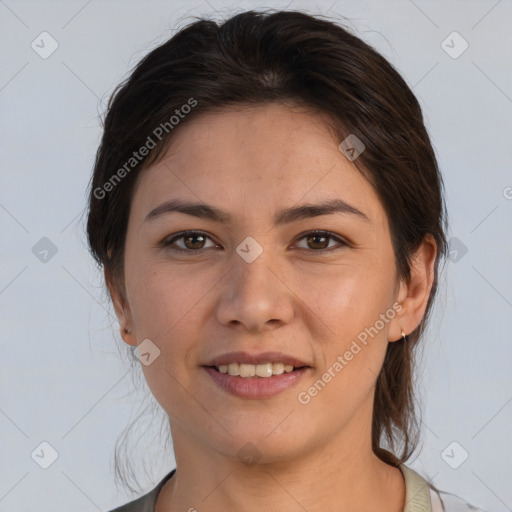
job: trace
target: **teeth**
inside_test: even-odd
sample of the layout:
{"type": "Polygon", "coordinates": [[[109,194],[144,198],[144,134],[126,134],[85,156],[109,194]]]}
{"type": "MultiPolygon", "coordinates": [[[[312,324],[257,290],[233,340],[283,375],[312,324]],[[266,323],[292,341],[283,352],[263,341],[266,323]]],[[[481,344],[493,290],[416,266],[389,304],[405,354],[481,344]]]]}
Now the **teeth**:
{"type": "Polygon", "coordinates": [[[256,367],[255,365],[247,364],[240,364],[239,366],[240,376],[243,377],[254,377],[256,372],[256,367]]]}
{"type": "Polygon", "coordinates": [[[282,363],[273,363],[272,366],[272,373],[275,375],[284,373],[284,364],[282,363]]]}
{"type": "Polygon", "coordinates": [[[228,365],[219,365],[217,368],[220,373],[227,373],[233,376],[239,376],[243,378],[257,377],[266,378],[276,375],[292,372],[294,368],[293,365],[286,365],[282,363],[266,363],[257,365],[241,363],[231,363],[228,365]]]}
{"type": "Polygon", "coordinates": [[[228,371],[229,375],[236,376],[240,375],[239,369],[240,369],[239,365],[236,363],[232,363],[228,365],[228,371]]]}
{"type": "Polygon", "coordinates": [[[273,367],[271,363],[267,363],[265,364],[258,364],[255,368],[255,374],[259,377],[263,377],[263,378],[272,376],[273,372],[273,367]]]}

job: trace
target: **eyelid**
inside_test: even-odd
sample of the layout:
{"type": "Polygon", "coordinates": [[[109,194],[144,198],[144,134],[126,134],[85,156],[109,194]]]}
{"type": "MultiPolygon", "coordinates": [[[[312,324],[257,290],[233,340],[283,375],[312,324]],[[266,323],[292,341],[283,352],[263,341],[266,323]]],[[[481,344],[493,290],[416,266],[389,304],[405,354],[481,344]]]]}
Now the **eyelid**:
{"type": "MultiPolygon", "coordinates": [[[[177,247],[172,247],[172,244],[188,235],[202,235],[206,238],[210,239],[212,242],[217,243],[213,239],[207,232],[199,230],[187,230],[185,231],[179,232],[164,238],[160,245],[173,251],[185,253],[199,253],[206,249],[205,248],[194,250],[184,249],[177,247]]],[[[297,241],[303,240],[306,236],[317,235],[325,235],[327,238],[335,240],[339,245],[335,247],[317,250],[300,248],[299,249],[314,253],[323,253],[338,249],[344,246],[347,247],[351,244],[345,239],[339,235],[330,231],[317,229],[318,230],[309,230],[302,233],[297,236],[297,241]]]]}

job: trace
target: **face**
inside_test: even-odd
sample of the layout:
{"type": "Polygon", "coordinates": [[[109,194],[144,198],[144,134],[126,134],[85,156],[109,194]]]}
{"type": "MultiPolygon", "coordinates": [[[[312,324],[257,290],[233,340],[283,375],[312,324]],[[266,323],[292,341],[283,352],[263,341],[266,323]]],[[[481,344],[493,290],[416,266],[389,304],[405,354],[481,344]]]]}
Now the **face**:
{"type": "MultiPolygon", "coordinates": [[[[140,175],[132,201],[125,250],[125,289],[122,319],[133,333],[124,340],[134,344],[149,339],[149,361],[160,350],[158,357],[143,368],[150,389],[170,418],[175,444],[188,441],[217,456],[233,457],[255,449],[262,461],[277,461],[311,450],[343,433],[353,444],[370,432],[374,386],[383,362],[388,341],[400,339],[398,315],[400,297],[387,217],[373,188],[341,151],[318,113],[276,104],[205,114],[178,129],[165,157],[140,175]],[[208,367],[215,359],[233,351],[277,362],[291,358],[303,369],[266,378],[233,376],[208,367]],[[155,209],[169,201],[208,205],[211,209],[155,209]]],[[[232,363],[239,363],[243,355],[228,356],[232,363]]]]}

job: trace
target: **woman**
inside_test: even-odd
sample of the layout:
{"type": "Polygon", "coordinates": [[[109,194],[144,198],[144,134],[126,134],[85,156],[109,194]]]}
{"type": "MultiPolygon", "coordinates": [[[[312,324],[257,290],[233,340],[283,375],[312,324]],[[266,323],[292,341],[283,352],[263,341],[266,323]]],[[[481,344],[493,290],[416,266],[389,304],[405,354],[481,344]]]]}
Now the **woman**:
{"type": "Polygon", "coordinates": [[[151,492],[115,511],[336,510],[429,511],[456,508],[463,501],[451,501],[405,464],[417,445],[418,431],[413,392],[413,363],[437,290],[440,263],[445,256],[447,224],[442,180],[417,100],[397,71],[368,45],[337,24],[297,12],[250,12],[236,15],[220,25],[204,19],[193,23],[149,53],[111,97],[90,188],[88,235],[92,254],[103,269],[124,341],[134,348],[151,391],[169,417],[177,466],[151,492]]]}

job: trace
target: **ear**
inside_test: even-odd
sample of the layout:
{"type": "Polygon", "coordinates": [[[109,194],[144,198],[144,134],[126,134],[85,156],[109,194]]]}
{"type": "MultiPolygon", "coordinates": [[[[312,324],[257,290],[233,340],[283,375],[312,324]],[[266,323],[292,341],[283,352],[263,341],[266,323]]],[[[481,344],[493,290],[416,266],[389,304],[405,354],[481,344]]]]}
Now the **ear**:
{"type": "Polygon", "coordinates": [[[109,271],[105,267],[104,272],[105,281],[119,322],[121,338],[128,344],[135,346],[137,345],[137,340],[134,332],[130,309],[126,297],[124,287],[119,286],[119,285],[109,271]]]}
{"type": "Polygon", "coordinates": [[[434,280],[434,269],[437,252],[437,245],[432,235],[426,234],[420,246],[413,256],[411,264],[411,275],[410,284],[401,282],[399,289],[397,300],[402,307],[391,323],[389,332],[390,342],[398,341],[402,339],[402,330],[406,336],[416,329],[423,319],[434,280]]]}

